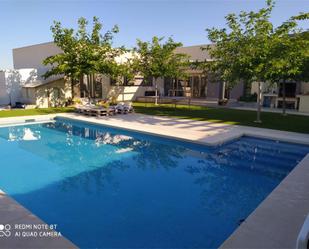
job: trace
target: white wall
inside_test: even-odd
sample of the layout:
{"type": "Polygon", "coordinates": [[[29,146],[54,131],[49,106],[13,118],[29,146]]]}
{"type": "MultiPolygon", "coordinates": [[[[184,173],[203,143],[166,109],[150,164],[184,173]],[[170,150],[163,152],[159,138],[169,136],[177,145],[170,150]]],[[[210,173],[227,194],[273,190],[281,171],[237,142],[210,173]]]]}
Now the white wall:
{"type": "MultiPolygon", "coordinates": [[[[105,99],[113,99],[117,101],[132,101],[136,100],[137,97],[144,97],[145,95],[145,91],[154,91],[155,89],[155,84],[153,81],[153,86],[145,86],[139,85],[142,83],[143,79],[142,77],[137,77],[134,81],[134,85],[130,86],[123,86],[119,85],[119,86],[110,85],[110,81],[109,77],[103,75],[101,80],[102,86],[102,98],[105,99]]],[[[164,80],[160,78],[157,81],[158,89],[160,94],[163,95],[164,91],[164,80]]]]}
{"type": "MultiPolygon", "coordinates": [[[[266,93],[271,92],[277,89],[277,88],[276,84],[271,84],[263,82],[261,82],[262,93],[266,92],[268,92],[266,93]]],[[[258,93],[258,82],[253,82],[251,86],[251,94],[258,93]]]]}
{"type": "Polygon", "coordinates": [[[304,94],[309,94],[309,81],[308,83],[304,83],[304,81],[301,85],[301,93],[304,94]]]}
{"type": "Polygon", "coordinates": [[[30,68],[26,69],[14,70],[5,70],[0,72],[0,105],[7,105],[11,103],[14,106],[16,102],[21,102],[22,100],[22,86],[29,83],[33,82],[37,80],[37,73],[36,69],[30,68]]]}
{"type": "Polygon", "coordinates": [[[8,97],[6,86],[5,71],[0,71],[0,105],[7,105],[9,102],[9,95],[8,97]]]}
{"type": "Polygon", "coordinates": [[[300,96],[299,111],[300,112],[309,113],[309,95],[302,95],[304,96],[300,96]]]}
{"type": "Polygon", "coordinates": [[[46,72],[49,67],[43,65],[43,60],[48,57],[62,52],[63,51],[52,42],[47,42],[49,43],[45,43],[29,46],[18,48],[13,49],[13,61],[14,69],[31,68],[36,68],[39,76],[46,72]]]}

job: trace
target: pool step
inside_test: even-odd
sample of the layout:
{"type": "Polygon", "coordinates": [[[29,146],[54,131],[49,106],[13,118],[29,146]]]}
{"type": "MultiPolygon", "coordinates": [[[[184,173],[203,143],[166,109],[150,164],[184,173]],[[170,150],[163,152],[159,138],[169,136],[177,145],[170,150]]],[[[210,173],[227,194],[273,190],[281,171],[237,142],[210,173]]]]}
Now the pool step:
{"type": "Polygon", "coordinates": [[[239,146],[238,144],[232,144],[234,145],[229,145],[225,147],[222,151],[232,151],[232,153],[238,152],[243,154],[247,154],[252,155],[253,153],[256,157],[263,156],[272,158],[273,156],[277,156],[278,158],[279,154],[282,160],[294,161],[295,159],[302,158],[308,153],[309,153],[309,148],[308,151],[306,150],[295,152],[291,150],[282,150],[278,149],[261,147],[257,147],[247,144],[249,145],[243,145],[239,146]]]}

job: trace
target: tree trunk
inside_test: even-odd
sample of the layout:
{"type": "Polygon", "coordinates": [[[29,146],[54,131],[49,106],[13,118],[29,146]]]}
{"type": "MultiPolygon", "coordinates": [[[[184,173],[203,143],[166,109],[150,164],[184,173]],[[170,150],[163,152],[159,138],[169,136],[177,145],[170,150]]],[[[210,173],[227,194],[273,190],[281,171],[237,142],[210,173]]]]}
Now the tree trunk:
{"type": "Polygon", "coordinates": [[[155,78],[155,105],[158,105],[158,91],[157,78],[155,78]]]}
{"type": "Polygon", "coordinates": [[[12,107],[12,100],[11,93],[9,93],[9,105],[11,109],[12,107]]]}
{"type": "Polygon", "coordinates": [[[244,80],[243,82],[244,86],[244,92],[243,92],[245,97],[249,97],[251,94],[251,84],[248,82],[244,80]]]}
{"type": "Polygon", "coordinates": [[[288,115],[286,113],[286,84],[285,80],[283,80],[282,85],[282,95],[283,99],[282,106],[282,115],[284,116],[288,115]]]}
{"type": "Polygon", "coordinates": [[[47,105],[49,109],[50,107],[50,89],[47,89],[47,105]]]}
{"type": "Polygon", "coordinates": [[[73,78],[71,78],[71,97],[73,101],[74,95],[74,84],[75,86],[74,82],[75,83],[73,78]]]}
{"type": "Polygon", "coordinates": [[[79,76],[79,80],[80,88],[79,86],[80,90],[80,97],[81,97],[85,98],[84,79],[83,74],[79,76]]]}
{"type": "Polygon", "coordinates": [[[225,99],[225,86],[226,84],[224,80],[222,83],[222,89],[221,98],[222,100],[225,99]]]}
{"type": "Polygon", "coordinates": [[[261,101],[262,97],[261,82],[258,82],[258,89],[257,104],[257,118],[255,122],[258,123],[262,123],[260,116],[261,116],[261,101]]]}
{"type": "Polygon", "coordinates": [[[126,101],[125,100],[125,86],[123,83],[122,88],[122,102],[126,101]]]}
{"type": "Polygon", "coordinates": [[[96,94],[95,81],[95,75],[93,72],[91,75],[91,94],[92,98],[96,98],[96,94]]]}
{"type": "Polygon", "coordinates": [[[87,96],[90,100],[92,96],[91,95],[91,75],[86,74],[88,75],[86,75],[87,79],[87,83],[86,88],[87,96]]]}

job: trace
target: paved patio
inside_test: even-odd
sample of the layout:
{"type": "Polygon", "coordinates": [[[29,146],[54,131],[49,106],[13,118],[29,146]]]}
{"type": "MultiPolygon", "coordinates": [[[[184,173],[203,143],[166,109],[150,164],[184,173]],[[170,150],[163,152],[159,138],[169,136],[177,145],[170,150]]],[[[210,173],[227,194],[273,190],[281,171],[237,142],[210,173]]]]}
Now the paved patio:
{"type": "Polygon", "coordinates": [[[85,117],[87,116],[72,113],[58,114],[57,116],[69,118],[116,127],[147,133],[184,140],[211,146],[219,145],[225,142],[245,135],[278,140],[289,142],[300,143],[309,145],[309,134],[304,134],[267,129],[243,126],[232,125],[221,123],[216,123],[204,121],[198,121],[186,119],[181,119],[166,117],[137,114],[118,115],[107,117],[85,117]]]}
{"type": "Polygon", "coordinates": [[[25,248],[29,249],[40,248],[48,248],[52,249],[59,248],[68,248],[66,249],[74,248],[78,248],[71,242],[63,237],[41,237],[39,234],[35,237],[31,237],[29,233],[32,232],[56,232],[51,229],[40,229],[38,230],[33,228],[21,229],[15,226],[39,225],[39,226],[47,224],[40,219],[4,193],[0,189],[0,220],[2,225],[11,225],[9,230],[3,229],[5,230],[1,231],[6,233],[6,235],[0,234],[0,248],[25,248]],[[15,232],[20,232],[20,235],[16,235],[15,232]]]}

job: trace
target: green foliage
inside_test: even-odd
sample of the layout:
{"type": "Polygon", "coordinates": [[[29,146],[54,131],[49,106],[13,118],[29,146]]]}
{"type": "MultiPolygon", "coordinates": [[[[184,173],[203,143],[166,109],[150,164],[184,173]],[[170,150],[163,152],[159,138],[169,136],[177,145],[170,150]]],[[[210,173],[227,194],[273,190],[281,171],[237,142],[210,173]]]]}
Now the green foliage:
{"type": "Polygon", "coordinates": [[[138,71],[145,77],[153,77],[156,79],[160,77],[166,77],[177,78],[186,77],[184,69],[188,61],[188,57],[184,54],[179,54],[175,53],[175,49],[182,46],[182,44],[175,42],[172,38],[168,38],[167,41],[163,42],[164,38],[153,37],[151,42],[145,42],[137,39],[137,47],[134,49],[135,57],[133,61],[133,67],[138,71]]]}
{"type": "Polygon", "coordinates": [[[113,69],[111,70],[109,75],[118,82],[119,86],[120,85],[124,84],[124,79],[128,80],[129,81],[133,80],[136,75],[138,74],[138,70],[135,63],[132,59],[128,58],[127,58],[125,62],[120,63],[112,62],[116,64],[115,65],[109,68],[113,69]]]}
{"type": "Polygon", "coordinates": [[[213,60],[212,62],[207,64],[209,70],[219,75],[222,80],[233,86],[242,79],[248,82],[259,81],[265,81],[265,76],[264,74],[267,69],[267,64],[269,52],[269,43],[273,30],[273,25],[269,20],[273,7],[273,1],[267,1],[267,6],[256,12],[248,12],[242,11],[238,16],[235,14],[230,14],[226,16],[226,19],[228,28],[218,29],[215,28],[207,29],[208,37],[216,46],[207,48],[213,60]]]}
{"type": "Polygon", "coordinates": [[[239,99],[239,101],[248,102],[256,102],[257,100],[257,94],[255,93],[253,94],[252,94],[245,96],[241,96],[239,99]]]}
{"type": "MultiPolygon", "coordinates": [[[[248,12],[242,11],[239,15],[233,14],[226,15],[228,29],[207,29],[208,33],[208,37],[216,46],[207,48],[214,61],[205,65],[206,68],[220,76],[222,80],[232,87],[241,80],[249,83],[256,82],[271,82],[273,83],[282,81],[284,85],[286,80],[308,80],[308,53],[309,45],[308,32],[303,33],[298,27],[298,20],[309,20],[309,13],[302,13],[297,16],[292,17],[276,28],[274,28],[270,20],[271,15],[274,5],[274,0],[266,0],[266,7],[256,12],[248,12]]],[[[283,109],[283,113],[285,113],[285,90],[283,90],[283,98],[284,102],[283,109]]],[[[258,121],[260,122],[259,118],[260,106],[258,104],[258,121]]],[[[260,104],[260,96],[258,99],[260,104]]]]}
{"type": "Polygon", "coordinates": [[[220,75],[222,79],[228,83],[233,85],[243,79],[248,82],[259,81],[266,81],[277,82],[283,79],[304,79],[308,77],[308,56],[309,44],[308,33],[298,28],[298,20],[309,20],[309,13],[303,13],[292,17],[275,29],[270,20],[271,15],[274,5],[274,0],[267,0],[266,7],[256,12],[246,12],[242,11],[238,16],[235,14],[230,14],[226,16],[228,29],[207,29],[208,33],[208,37],[216,46],[207,48],[214,61],[207,64],[208,68],[212,71],[220,75]]]}
{"type": "Polygon", "coordinates": [[[270,45],[267,67],[267,71],[265,73],[267,79],[271,82],[276,82],[289,80],[296,81],[298,80],[309,81],[308,74],[309,66],[308,68],[309,48],[309,40],[308,33],[304,32],[298,28],[298,20],[309,19],[309,13],[307,13],[292,17],[274,30],[271,38],[270,45]]]}
{"type": "Polygon", "coordinates": [[[44,78],[59,74],[71,78],[73,87],[74,80],[80,79],[85,75],[91,75],[97,73],[108,75],[112,75],[119,71],[117,68],[118,64],[115,62],[115,58],[127,51],[122,47],[113,49],[112,44],[115,34],[119,32],[118,26],[114,26],[111,30],[109,30],[102,35],[101,33],[103,25],[102,24],[97,17],[93,17],[92,29],[90,33],[87,31],[88,21],[84,18],[80,18],[78,21],[78,27],[77,31],[67,28],[63,28],[60,22],[55,21],[53,26],[51,28],[53,35],[55,44],[63,51],[63,53],[51,56],[45,59],[43,63],[46,65],[52,65],[51,69],[45,73],[44,78]]]}

